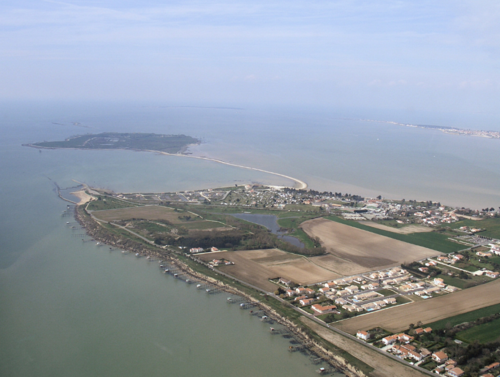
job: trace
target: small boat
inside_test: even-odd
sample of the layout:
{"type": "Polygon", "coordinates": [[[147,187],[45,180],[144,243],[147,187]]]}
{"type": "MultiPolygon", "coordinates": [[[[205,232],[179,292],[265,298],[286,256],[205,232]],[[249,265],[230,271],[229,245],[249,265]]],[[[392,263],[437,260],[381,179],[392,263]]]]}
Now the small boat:
{"type": "Polygon", "coordinates": [[[135,256],[138,257],[141,255],[138,253],[136,253],[135,256]]]}
{"type": "Polygon", "coordinates": [[[201,288],[201,284],[197,284],[197,286],[196,286],[198,289],[201,288]]]}
{"type": "Polygon", "coordinates": [[[227,301],[231,302],[232,300],[233,299],[229,297],[228,296],[227,301]]]}
{"type": "Polygon", "coordinates": [[[191,281],[188,279],[186,279],[186,283],[189,283],[191,281]]]}
{"type": "Polygon", "coordinates": [[[177,275],[176,273],[172,276],[177,277],[178,277],[178,273],[177,275]]]}
{"type": "Polygon", "coordinates": [[[97,241],[96,246],[99,246],[100,244],[100,242],[98,242],[97,241]]]}
{"type": "Polygon", "coordinates": [[[124,255],[125,251],[124,250],[121,251],[124,255]]]}
{"type": "Polygon", "coordinates": [[[66,222],[66,224],[70,224],[70,222],[66,222]]]}
{"type": "Polygon", "coordinates": [[[210,292],[210,289],[206,289],[206,292],[210,292]]]}

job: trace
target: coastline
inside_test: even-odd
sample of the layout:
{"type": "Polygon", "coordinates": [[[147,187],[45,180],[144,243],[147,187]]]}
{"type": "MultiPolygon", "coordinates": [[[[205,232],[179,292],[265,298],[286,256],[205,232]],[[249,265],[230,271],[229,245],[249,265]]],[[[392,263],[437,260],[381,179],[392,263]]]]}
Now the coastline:
{"type": "MultiPolygon", "coordinates": [[[[207,284],[214,285],[220,290],[227,293],[241,296],[266,313],[266,315],[281,325],[285,327],[295,336],[302,346],[342,373],[349,377],[368,377],[368,375],[351,364],[345,359],[329,350],[324,347],[311,336],[305,332],[313,330],[300,326],[277,312],[272,307],[235,287],[199,272],[195,271],[189,266],[174,255],[170,254],[164,255],[160,249],[153,249],[130,239],[125,240],[121,239],[117,236],[109,234],[103,235],[104,228],[99,222],[93,219],[86,209],[86,205],[81,204],[75,206],[74,215],[76,220],[89,236],[97,241],[112,247],[116,247],[139,255],[157,259],[161,261],[165,261],[173,265],[180,271],[191,278],[198,280],[207,284]]],[[[215,273],[219,274],[216,270],[215,273]]]]}

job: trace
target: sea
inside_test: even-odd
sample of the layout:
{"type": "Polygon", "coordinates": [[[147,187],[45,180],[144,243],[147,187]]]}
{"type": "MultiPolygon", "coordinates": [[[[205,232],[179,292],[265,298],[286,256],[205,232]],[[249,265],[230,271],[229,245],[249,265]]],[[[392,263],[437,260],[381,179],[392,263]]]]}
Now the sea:
{"type": "Polygon", "coordinates": [[[294,182],[282,177],[202,160],[132,151],[39,150],[21,145],[39,141],[59,140],[78,134],[106,132],[152,132],[166,134],[184,134],[199,138],[201,143],[188,149],[188,153],[288,175],[307,182],[311,189],[371,196],[439,201],[444,204],[475,208],[500,207],[500,140],[448,135],[435,130],[413,128],[362,120],[367,119],[497,130],[499,125],[486,117],[481,124],[476,116],[462,117],[451,114],[424,114],[356,109],[240,106],[226,107],[155,103],[10,102],[0,104],[0,331],[0,376],[70,376],[314,376],[319,366],[307,355],[288,352],[289,340],[270,333],[269,326],[236,305],[228,305],[225,294],[210,295],[160,272],[157,264],[87,240],[72,218],[64,215],[68,203],[57,197],[55,187],[68,188],[77,186],[76,181],[120,192],[167,192],[252,183],[292,186],[294,182]]]}

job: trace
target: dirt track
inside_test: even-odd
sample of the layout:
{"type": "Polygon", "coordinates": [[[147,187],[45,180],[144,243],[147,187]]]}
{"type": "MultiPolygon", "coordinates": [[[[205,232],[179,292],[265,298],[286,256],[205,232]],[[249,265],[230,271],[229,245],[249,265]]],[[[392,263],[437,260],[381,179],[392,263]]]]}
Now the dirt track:
{"type": "Polygon", "coordinates": [[[390,309],[384,310],[342,321],[334,326],[346,332],[353,334],[360,330],[366,330],[379,326],[392,332],[396,332],[407,329],[410,323],[416,324],[419,320],[426,324],[452,316],[464,313],[484,307],[500,303],[500,280],[496,280],[492,282],[444,296],[395,307],[390,309]]]}
{"type": "Polygon", "coordinates": [[[425,375],[397,361],[391,359],[369,348],[359,344],[352,340],[338,334],[320,325],[305,317],[301,317],[301,320],[309,327],[323,338],[338,347],[346,351],[355,357],[376,369],[369,375],[375,377],[387,377],[391,376],[412,377],[421,377],[425,375]]]}
{"type": "Polygon", "coordinates": [[[326,248],[329,255],[311,258],[316,264],[344,275],[350,275],[399,265],[404,262],[419,260],[441,254],[434,250],[410,244],[353,227],[322,218],[305,221],[300,227],[312,238],[318,237],[322,245],[326,248]]]}

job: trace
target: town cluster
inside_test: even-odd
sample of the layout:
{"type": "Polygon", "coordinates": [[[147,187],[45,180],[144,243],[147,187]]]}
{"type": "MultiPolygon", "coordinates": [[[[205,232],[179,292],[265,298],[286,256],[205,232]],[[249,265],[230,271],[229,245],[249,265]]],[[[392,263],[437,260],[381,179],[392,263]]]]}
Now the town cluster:
{"type": "Polygon", "coordinates": [[[305,308],[310,307],[312,313],[317,315],[329,313],[339,314],[343,312],[354,313],[370,312],[382,309],[388,306],[408,302],[408,299],[401,297],[413,294],[424,298],[429,298],[438,293],[448,293],[457,290],[455,286],[446,285],[441,278],[421,279],[414,276],[404,269],[399,267],[395,267],[390,269],[373,272],[365,274],[347,277],[314,285],[309,287],[296,286],[293,282],[285,278],[279,278],[278,283],[286,287],[285,296],[297,305],[305,308]],[[325,302],[329,304],[323,306],[325,302]]]}

